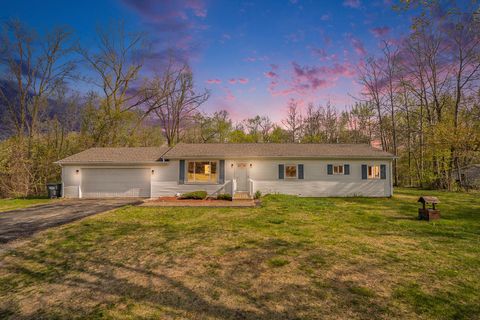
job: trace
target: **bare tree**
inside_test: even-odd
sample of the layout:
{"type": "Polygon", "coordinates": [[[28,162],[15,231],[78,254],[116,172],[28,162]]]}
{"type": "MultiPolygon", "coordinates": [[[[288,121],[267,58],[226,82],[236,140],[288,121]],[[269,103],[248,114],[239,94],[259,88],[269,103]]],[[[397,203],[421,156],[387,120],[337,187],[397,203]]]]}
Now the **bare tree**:
{"type": "Polygon", "coordinates": [[[0,86],[0,100],[6,107],[15,130],[16,136],[21,137],[25,134],[31,139],[37,132],[41,111],[46,107],[49,96],[71,75],[75,65],[71,60],[66,59],[72,51],[70,42],[72,35],[68,28],[58,28],[49,33],[44,38],[38,37],[34,31],[30,30],[19,21],[14,20],[4,23],[0,37],[0,63],[5,73],[1,77],[6,81],[4,86],[0,86]],[[7,92],[8,86],[13,92],[7,92]]]}
{"type": "Polygon", "coordinates": [[[196,110],[209,98],[208,90],[198,94],[194,91],[193,75],[190,68],[185,65],[179,68],[175,67],[174,63],[170,63],[163,76],[156,76],[148,85],[147,94],[145,101],[149,113],[154,113],[160,121],[166,139],[169,147],[179,142],[184,128],[185,121],[189,119],[194,115],[196,110]]]}
{"type": "Polygon", "coordinates": [[[395,98],[397,94],[397,78],[399,75],[399,68],[398,63],[399,51],[398,47],[394,47],[386,41],[384,41],[383,53],[385,62],[385,65],[383,69],[384,81],[386,84],[388,107],[390,114],[392,137],[392,150],[395,157],[393,160],[393,169],[394,185],[398,187],[398,181],[397,158],[398,152],[397,141],[397,137],[396,108],[395,98]]]}
{"type": "Polygon", "coordinates": [[[80,47],[77,50],[96,75],[95,77],[85,79],[101,90],[102,94],[98,109],[96,130],[93,134],[94,138],[93,145],[115,145],[120,143],[118,135],[119,130],[122,126],[122,121],[126,113],[134,110],[145,102],[147,97],[144,90],[138,83],[139,75],[143,62],[135,55],[144,47],[144,36],[140,33],[128,33],[123,22],[113,23],[106,28],[98,28],[97,33],[98,41],[96,49],[90,50],[80,47]]]}
{"type": "Polygon", "coordinates": [[[377,112],[378,122],[379,137],[381,141],[382,149],[386,150],[387,145],[384,124],[382,107],[383,103],[382,82],[382,70],[381,66],[378,61],[372,58],[368,58],[363,65],[360,65],[357,71],[358,71],[359,77],[358,82],[363,86],[365,91],[363,93],[366,98],[366,101],[372,103],[375,107],[377,112]]]}
{"type": "Polygon", "coordinates": [[[320,142],[322,138],[321,133],[321,114],[320,107],[315,107],[313,103],[310,103],[307,107],[306,114],[304,120],[304,141],[311,143],[316,142],[320,142]]]}
{"type": "MultiPolygon", "coordinates": [[[[454,50],[453,54],[454,92],[454,108],[453,112],[454,130],[454,137],[456,137],[459,126],[459,119],[460,105],[464,96],[466,91],[472,92],[471,84],[479,80],[480,72],[480,21],[475,18],[473,14],[458,14],[452,14],[454,28],[448,28],[449,32],[448,40],[452,42],[454,50]]],[[[457,179],[462,187],[463,182],[457,148],[455,140],[451,145],[450,170],[453,171],[454,166],[457,173],[457,179]]]]}
{"type": "Polygon", "coordinates": [[[290,142],[294,143],[299,142],[302,129],[302,116],[298,107],[297,102],[291,99],[288,106],[287,115],[286,119],[282,120],[283,125],[285,126],[290,135],[290,142]]]}

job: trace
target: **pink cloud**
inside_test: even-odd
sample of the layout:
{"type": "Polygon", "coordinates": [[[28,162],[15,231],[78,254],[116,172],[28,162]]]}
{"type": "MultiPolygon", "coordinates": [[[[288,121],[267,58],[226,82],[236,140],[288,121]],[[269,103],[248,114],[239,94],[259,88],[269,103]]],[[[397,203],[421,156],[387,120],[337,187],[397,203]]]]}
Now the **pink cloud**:
{"type": "Polygon", "coordinates": [[[269,72],[265,72],[264,74],[266,77],[271,79],[279,77],[278,76],[278,74],[273,71],[267,71],[269,72]]]}
{"type": "Polygon", "coordinates": [[[346,0],[343,2],[343,6],[353,8],[360,8],[361,4],[360,0],[346,0]]]}
{"type": "Polygon", "coordinates": [[[209,84],[220,84],[221,82],[221,80],[219,79],[208,79],[206,82],[209,84]]]}
{"type": "Polygon", "coordinates": [[[355,68],[349,62],[341,63],[334,63],[333,65],[323,66],[302,66],[296,62],[292,62],[292,73],[291,78],[287,81],[282,81],[279,76],[277,70],[272,70],[265,73],[265,76],[271,80],[269,84],[268,89],[272,96],[287,96],[293,94],[298,94],[304,97],[313,94],[319,90],[334,86],[340,77],[348,78],[355,76],[355,68]]]}
{"type": "Polygon", "coordinates": [[[228,80],[228,83],[233,84],[238,84],[236,83],[242,84],[246,84],[250,81],[249,80],[248,78],[232,78],[228,80]]]}
{"type": "Polygon", "coordinates": [[[372,34],[376,37],[383,37],[387,35],[390,31],[390,27],[386,26],[382,26],[384,27],[377,27],[370,30],[372,34]]]}
{"type": "Polygon", "coordinates": [[[353,48],[354,48],[356,53],[360,56],[364,56],[368,53],[367,52],[362,41],[356,38],[352,37],[350,38],[353,48]]]}
{"type": "Polygon", "coordinates": [[[323,48],[311,48],[312,52],[314,55],[319,57],[321,61],[336,61],[337,59],[338,58],[336,54],[328,54],[327,51],[323,48]]]}

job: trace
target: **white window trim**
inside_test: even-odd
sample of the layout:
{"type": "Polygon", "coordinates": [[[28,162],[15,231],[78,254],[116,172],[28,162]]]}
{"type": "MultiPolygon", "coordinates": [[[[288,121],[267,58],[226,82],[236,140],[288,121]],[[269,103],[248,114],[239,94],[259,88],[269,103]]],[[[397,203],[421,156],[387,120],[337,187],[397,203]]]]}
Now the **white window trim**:
{"type": "Polygon", "coordinates": [[[335,175],[344,175],[345,165],[346,164],[332,164],[332,174],[335,175]],[[341,167],[342,172],[340,174],[339,172],[335,173],[335,167],[341,167]]]}
{"type": "Polygon", "coordinates": [[[368,165],[367,166],[367,180],[380,180],[381,178],[381,165],[379,164],[370,164],[368,165]],[[371,167],[378,167],[378,177],[372,176],[369,173],[369,168],[371,167]]]}
{"type": "Polygon", "coordinates": [[[298,164],[284,164],[284,179],[289,180],[294,180],[298,179],[298,164]],[[286,173],[287,167],[288,166],[294,166],[296,169],[296,173],[295,177],[287,177],[287,171],[286,173]]]}
{"type": "MultiPolygon", "coordinates": [[[[220,183],[218,182],[220,173],[219,160],[209,160],[205,159],[201,160],[200,159],[197,159],[193,160],[186,160],[185,169],[185,180],[184,184],[191,185],[217,185],[220,183]],[[198,181],[189,181],[188,176],[188,167],[190,162],[205,162],[216,163],[217,173],[217,177],[216,181],[207,181],[209,182],[202,181],[196,182],[198,181]]],[[[195,164],[194,167],[195,169],[195,164]]]]}

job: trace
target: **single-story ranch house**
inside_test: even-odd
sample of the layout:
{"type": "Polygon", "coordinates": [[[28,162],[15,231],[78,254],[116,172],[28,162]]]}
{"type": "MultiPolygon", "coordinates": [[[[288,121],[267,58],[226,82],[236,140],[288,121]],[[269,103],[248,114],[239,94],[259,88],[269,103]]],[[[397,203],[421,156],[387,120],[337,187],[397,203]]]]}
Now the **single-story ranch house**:
{"type": "Polygon", "coordinates": [[[73,198],[138,197],[150,198],[164,196],[170,196],[191,191],[204,190],[213,196],[222,193],[228,193],[234,195],[253,196],[257,190],[263,193],[278,193],[305,196],[354,196],[387,197],[393,194],[391,165],[394,155],[365,144],[181,144],[172,147],[98,148],[89,149],[56,162],[62,167],[62,193],[64,197],[73,198]]]}

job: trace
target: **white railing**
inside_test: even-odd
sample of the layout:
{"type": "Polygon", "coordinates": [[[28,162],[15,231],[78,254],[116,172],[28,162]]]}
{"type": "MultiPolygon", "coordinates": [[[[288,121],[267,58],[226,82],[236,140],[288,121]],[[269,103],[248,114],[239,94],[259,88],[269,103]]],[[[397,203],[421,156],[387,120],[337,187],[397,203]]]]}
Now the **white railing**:
{"type": "Polygon", "coordinates": [[[248,187],[249,187],[248,191],[250,196],[253,196],[254,194],[254,180],[253,180],[249,178],[248,181],[248,187]]]}
{"type": "Polygon", "coordinates": [[[234,195],[237,189],[237,183],[236,179],[232,179],[232,193],[231,191],[232,196],[234,195]]]}

